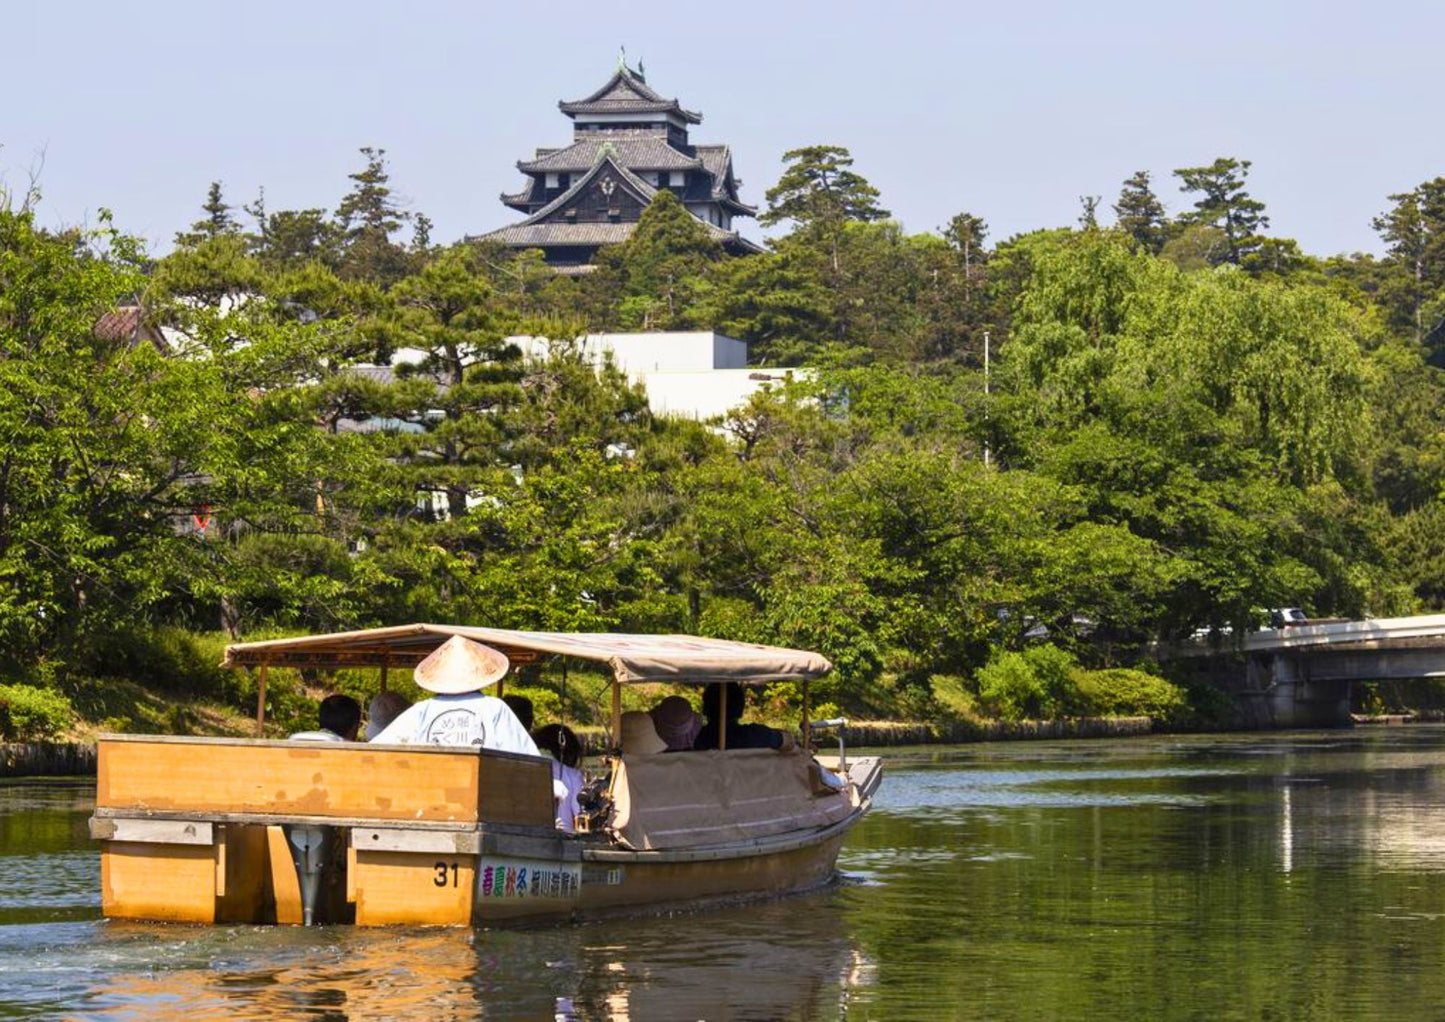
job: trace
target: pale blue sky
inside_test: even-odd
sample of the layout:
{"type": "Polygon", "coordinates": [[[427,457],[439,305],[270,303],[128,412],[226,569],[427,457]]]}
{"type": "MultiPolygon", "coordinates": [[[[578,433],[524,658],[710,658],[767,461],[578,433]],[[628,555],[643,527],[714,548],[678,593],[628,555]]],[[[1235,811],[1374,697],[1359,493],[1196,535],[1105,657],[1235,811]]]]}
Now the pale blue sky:
{"type": "Polygon", "coordinates": [[[570,136],[555,102],[588,94],[612,73],[619,44],[646,63],[649,84],[705,115],[694,140],[731,143],[746,200],[760,205],[787,148],[818,142],[844,144],[908,231],[933,230],[961,209],[986,217],[995,241],[1022,230],[1075,223],[1081,194],[1102,194],[1105,210],[1130,172],[1148,169],[1171,212],[1188,206],[1168,171],[1229,155],[1254,160],[1250,190],[1268,204],[1275,234],[1295,237],[1313,254],[1380,249],[1368,223],[1394,193],[1445,172],[1439,40],[1445,37],[1445,4],[1420,2],[1184,4],[1021,2],[983,4],[723,2],[538,0],[530,3],[253,2],[9,3],[0,7],[7,44],[0,66],[0,172],[12,188],[22,184],[37,151],[45,150],[43,222],[86,223],[102,205],[160,250],[197,215],[209,180],[220,179],[237,206],[265,186],[270,208],[336,205],[365,144],[386,147],[396,190],[435,221],[434,240],[449,241],[517,219],[497,198],[521,181],[514,162],[570,136]]]}

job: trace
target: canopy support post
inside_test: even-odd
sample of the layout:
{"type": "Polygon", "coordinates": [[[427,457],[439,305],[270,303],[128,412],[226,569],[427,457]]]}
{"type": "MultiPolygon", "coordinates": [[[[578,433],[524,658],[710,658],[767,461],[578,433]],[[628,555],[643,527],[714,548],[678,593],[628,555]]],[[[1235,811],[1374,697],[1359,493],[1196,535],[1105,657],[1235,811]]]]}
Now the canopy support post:
{"type": "Polygon", "coordinates": [[[719,712],[717,745],[718,751],[725,751],[727,746],[726,741],[726,730],[728,719],[728,711],[727,700],[729,683],[723,682],[718,686],[719,696],[719,712]]]}
{"type": "Polygon", "coordinates": [[[388,665],[383,663],[380,669],[379,688],[380,692],[387,692],[388,670],[388,665]]]}
{"type": "Polygon", "coordinates": [[[621,683],[614,675],[611,688],[611,736],[614,747],[621,752],[621,733],[620,728],[621,712],[621,683]]]}
{"type": "Polygon", "coordinates": [[[264,737],[265,707],[268,663],[264,660],[260,665],[258,675],[258,690],[256,720],[257,737],[264,737]]]}
{"type": "Polygon", "coordinates": [[[813,748],[809,715],[810,705],[809,701],[810,687],[810,679],[804,677],[802,685],[802,703],[801,730],[805,751],[812,752],[813,748]]]}

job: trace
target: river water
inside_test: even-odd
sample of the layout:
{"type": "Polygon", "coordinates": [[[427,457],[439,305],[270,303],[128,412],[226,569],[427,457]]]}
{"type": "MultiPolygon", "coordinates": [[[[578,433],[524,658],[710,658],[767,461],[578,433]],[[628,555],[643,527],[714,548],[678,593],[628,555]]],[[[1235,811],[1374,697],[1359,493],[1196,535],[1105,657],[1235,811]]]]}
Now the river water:
{"type": "Polygon", "coordinates": [[[375,930],[173,926],[108,923],[98,918],[98,855],[86,837],[91,782],[0,780],[0,1018],[307,1017],[311,1018],[724,1019],[1445,1019],[1445,727],[1413,726],[1336,732],[1003,744],[893,753],[874,813],[852,834],[840,860],[841,882],[819,893],[740,908],[526,932],[413,929],[375,930]]]}

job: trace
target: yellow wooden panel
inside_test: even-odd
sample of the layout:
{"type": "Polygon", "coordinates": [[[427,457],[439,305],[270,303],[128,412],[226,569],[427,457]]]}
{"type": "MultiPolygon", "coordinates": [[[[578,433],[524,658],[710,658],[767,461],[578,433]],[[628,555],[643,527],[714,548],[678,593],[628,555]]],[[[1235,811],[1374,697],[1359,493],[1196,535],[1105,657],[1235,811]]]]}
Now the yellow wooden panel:
{"type": "Polygon", "coordinates": [[[356,924],[364,925],[413,924],[467,925],[471,922],[475,880],[475,856],[432,853],[380,852],[357,849],[353,884],[356,895],[356,924]]]}
{"type": "Polygon", "coordinates": [[[211,923],[215,921],[217,856],[214,846],[119,842],[104,842],[102,846],[102,909],[105,917],[118,918],[211,923]]]}
{"type": "Polygon", "coordinates": [[[172,812],[265,813],[333,817],[469,822],[477,820],[479,758],[471,753],[371,749],[366,746],[311,742],[246,742],[198,739],[100,740],[96,806],[103,808],[172,812]]]}
{"type": "Polygon", "coordinates": [[[276,923],[286,925],[301,925],[304,921],[304,916],[299,882],[288,842],[282,827],[278,825],[265,827],[270,879],[273,893],[276,923]]]}
{"type": "Polygon", "coordinates": [[[552,791],[550,761],[529,759],[506,759],[498,757],[484,757],[481,765],[480,782],[480,817],[487,822],[552,827],[555,821],[556,814],[552,791]]]}

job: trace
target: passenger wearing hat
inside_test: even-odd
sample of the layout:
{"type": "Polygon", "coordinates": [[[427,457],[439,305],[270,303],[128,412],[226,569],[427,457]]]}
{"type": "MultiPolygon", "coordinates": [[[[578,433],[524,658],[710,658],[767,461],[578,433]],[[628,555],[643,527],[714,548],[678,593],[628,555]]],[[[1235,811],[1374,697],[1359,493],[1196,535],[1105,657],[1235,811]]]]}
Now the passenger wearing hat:
{"type": "Polygon", "coordinates": [[[667,751],[690,751],[702,727],[702,720],[685,697],[674,695],[665,698],[649,711],[658,736],[666,743],[667,751]]]}
{"type": "Polygon", "coordinates": [[[621,715],[621,731],[620,742],[621,750],[624,755],[654,755],[667,751],[667,745],[659,736],[651,718],[648,713],[640,711],[628,711],[621,715]]]}
{"type": "Polygon", "coordinates": [[[413,675],[418,686],[437,694],[406,709],[372,740],[377,743],[426,744],[475,747],[539,756],[538,748],[510,708],[502,700],[481,692],[505,676],[510,663],[502,652],[455,634],[418,664],[413,675]]]}

